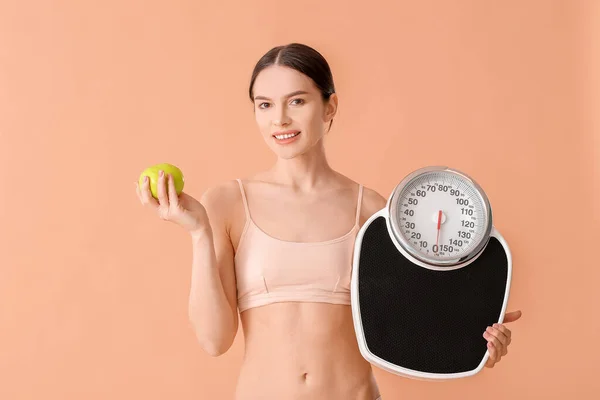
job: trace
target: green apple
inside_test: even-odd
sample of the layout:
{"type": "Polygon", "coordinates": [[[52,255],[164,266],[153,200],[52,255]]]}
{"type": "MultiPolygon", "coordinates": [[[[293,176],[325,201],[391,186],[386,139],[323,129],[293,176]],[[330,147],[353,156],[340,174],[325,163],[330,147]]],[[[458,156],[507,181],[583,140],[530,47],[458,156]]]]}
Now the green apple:
{"type": "Polygon", "coordinates": [[[157,189],[158,175],[161,170],[165,172],[165,177],[169,174],[171,174],[173,178],[175,186],[176,191],[178,195],[183,191],[184,185],[184,178],[181,170],[177,167],[171,164],[166,163],[162,163],[146,168],[141,174],[139,178],[139,184],[142,185],[144,176],[148,176],[150,180],[150,189],[153,197],[158,199],[157,189]]]}

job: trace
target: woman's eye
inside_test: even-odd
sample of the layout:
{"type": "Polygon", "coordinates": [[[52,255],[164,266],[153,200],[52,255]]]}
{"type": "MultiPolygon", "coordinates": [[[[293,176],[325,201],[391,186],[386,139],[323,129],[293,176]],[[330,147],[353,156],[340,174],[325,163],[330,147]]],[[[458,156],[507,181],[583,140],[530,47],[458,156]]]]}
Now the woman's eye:
{"type": "Polygon", "coordinates": [[[292,100],[292,104],[293,103],[297,104],[295,105],[302,104],[304,103],[304,100],[302,99],[296,99],[292,100]]]}
{"type": "Polygon", "coordinates": [[[258,106],[258,108],[264,109],[265,108],[269,105],[269,103],[263,102],[264,103],[260,103],[258,106]]]}

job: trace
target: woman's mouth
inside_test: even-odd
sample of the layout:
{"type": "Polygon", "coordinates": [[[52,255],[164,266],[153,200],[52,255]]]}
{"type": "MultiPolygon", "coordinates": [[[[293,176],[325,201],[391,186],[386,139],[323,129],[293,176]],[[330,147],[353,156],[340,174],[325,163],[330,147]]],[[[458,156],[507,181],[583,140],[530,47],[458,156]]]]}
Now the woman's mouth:
{"type": "Polygon", "coordinates": [[[296,140],[300,134],[300,131],[288,131],[284,132],[281,132],[274,135],[273,136],[278,144],[287,144],[292,142],[296,140]]]}

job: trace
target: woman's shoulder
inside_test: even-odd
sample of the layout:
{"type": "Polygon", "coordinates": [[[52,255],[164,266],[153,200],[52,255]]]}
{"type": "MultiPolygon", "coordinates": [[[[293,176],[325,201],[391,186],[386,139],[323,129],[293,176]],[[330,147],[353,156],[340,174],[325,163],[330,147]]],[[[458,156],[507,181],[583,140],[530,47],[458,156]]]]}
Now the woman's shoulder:
{"type": "MultiPolygon", "coordinates": [[[[221,181],[207,187],[201,197],[200,201],[205,208],[214,231],[218,230],[229,235],[233,241],[231,234],[237,232],[238,237],[242,227],[245,220],[245,211],[243,196],[239,181],[235,179],[221,181]]],[[[240,179],[241,183],[244,180],[240,179]]]]}
{"type": "Polygon", "coordinates": [[[229,180],[221,181],[207,188],[202,195],[202,203],[206,202],[209,203],[226,203],[235,202],[241,200],[241,194],[240,185],[237,179],[231,179],[229,180]]]}
{"type": "Polygon", "coordinates": [[[360,215],[361,224],[367,220],[374,214],[382,209],[386,206],[387,202],[386,198],[374,189],[363,185],[363,193],[361,211],[360,210],[361,217],[360,215]]]}
{"type": "Polygon", "coordinates": [[[225,224],[229,225],[234,218],[231,212],[236,212],[245,209],[240,205],[244,204],[240,184],[236,179],[231,179],[222,181],[208,187],[202,194],[200,201],[206,209],[209,216],[216,221],[219,220],[225,224]]]}
{"type": "Polygon", "coordinates": [[[387,199],[376,190],[369,187],[363,185],[363,205],[368,208],[377,208],[377,210],[382,209],[387,204],[387,199]]]}
{"type": "Polygon", "coordinates": [[[377,211],[384,207],[387,202],[386,198],[382,195],[375,189],[361,182],[356,181],[344,175],[340,174],[342,178],[351,185],[359,185],[363,187],[362,202],[362,207],[366,207],[368,209],[372,209],[376,208],[377,211]]]}
{"type": "Polygon", "coordinates": [[[368,219],[375,213],[379,211],[385,207],[387,203],[387,199],[372,187],[361,182],[356,181],[340,173],[341,178],[351,185],[358,185],[362,186],[363,190],[361,201],[361,207],[360,216],[361,224],[368,219]]]}

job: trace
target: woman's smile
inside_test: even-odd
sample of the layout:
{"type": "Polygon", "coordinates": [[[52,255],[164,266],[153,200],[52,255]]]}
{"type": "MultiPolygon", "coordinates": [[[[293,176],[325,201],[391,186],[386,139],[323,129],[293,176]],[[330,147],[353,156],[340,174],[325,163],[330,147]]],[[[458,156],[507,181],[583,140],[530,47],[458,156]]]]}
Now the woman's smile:
{"type": "Polygon", "coordinates": [[[276,133],[272,135],[276,143],[283,145],[291,143],[297,140],[301,133],[300,131],[296,130],[288,130],[286,131],[276,132],[276,133]]]}

